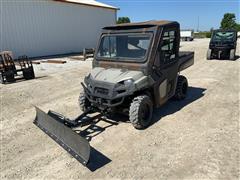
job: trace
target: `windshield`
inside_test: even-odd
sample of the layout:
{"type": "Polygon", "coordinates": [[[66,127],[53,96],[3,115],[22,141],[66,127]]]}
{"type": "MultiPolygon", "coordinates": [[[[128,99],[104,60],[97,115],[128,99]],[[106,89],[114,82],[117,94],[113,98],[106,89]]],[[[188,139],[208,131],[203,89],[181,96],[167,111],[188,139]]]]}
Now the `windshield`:
{"type": "Polygon", "coordinates": [[[213,41],[232,41],[234,38],[234,32],[215,32],[213,36],[213,41]]]}
{"type": "Polygon", "coordinates": [[[115,35],[107,35],[102,37],[100,45],[97,52],[97,57],[111,60],[112,59],[116,60],[121,59],[121,61],[125,61],[133,59],[139,61],[144,60],[145,57],[150,44],[151,38],[151,34],[122,34],[119,34],[115,35]]]}

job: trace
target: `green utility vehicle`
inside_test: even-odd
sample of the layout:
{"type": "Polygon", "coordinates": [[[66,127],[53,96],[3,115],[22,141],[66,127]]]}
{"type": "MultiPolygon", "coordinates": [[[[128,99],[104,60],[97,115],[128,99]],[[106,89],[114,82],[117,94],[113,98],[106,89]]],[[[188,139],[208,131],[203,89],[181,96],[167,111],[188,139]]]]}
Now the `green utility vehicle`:
{"type": "Polygon", "coordinates": [[[226,59],[235,60],[235,56],[237,43],[237,31],[233,30],[214,30],[212,33],[211,39],[210,41],[209,48],[207,52],[207,60],[210,60],[215,58],[222,59],[226,59]]]}

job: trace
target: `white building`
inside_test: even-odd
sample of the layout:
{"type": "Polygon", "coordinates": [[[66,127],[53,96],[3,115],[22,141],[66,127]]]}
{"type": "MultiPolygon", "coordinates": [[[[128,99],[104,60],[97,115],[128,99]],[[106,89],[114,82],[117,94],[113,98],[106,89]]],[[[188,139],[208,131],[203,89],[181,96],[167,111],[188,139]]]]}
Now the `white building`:
{"type": "Polygon", "coordinates": [[[30,57],[46,56],[51,55],[73,53],[81,52],[83,48],[91,48],[95,47],[102,27],[117,23],[116,22],[116,15],[118,8],[91,0],[0,0],[0,51],[8,50],[13,51],[14,57],[22,55],[26,55],[30,57]]]}

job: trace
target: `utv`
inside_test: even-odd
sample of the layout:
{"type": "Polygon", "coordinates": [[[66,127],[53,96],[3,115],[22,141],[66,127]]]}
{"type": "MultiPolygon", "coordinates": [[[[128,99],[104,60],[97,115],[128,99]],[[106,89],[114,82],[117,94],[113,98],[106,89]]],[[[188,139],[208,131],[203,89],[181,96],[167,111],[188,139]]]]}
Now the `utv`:
{"type": "Polygon", "coordinates": [[[214,30],[212,33],[211,39],[210,41],[209,48],[207,52],[207,60],[210,60],[214,58],[222,59],[226,59],[235,60],[235,56],[237,41],[237,31],[233,30],[214,30]]]}
{"type": "Polygon", "coordinates": [[[161,106],[171,98],[181,100],[186,97],[188,89],[188,82],[186,78],[178,73],[194,64],[194,52],[179,52],[180,34],[179,23],[168,21],[149,21],[141,23],[131,23],[112,26],[103,28],[93,62],[93,70],[85,77],[83,85],[84,92],[80,94],[79,101],[80,108],[84,113],[74,120],[70,120],[61,115],[50,110],[47,114],[37,108],[37,115],[34,123],[39,127],[82,163],[86,165],[89,159],[90,153],[90,147],[88,142],[82,137],[77,135],[70,129],[79,125],[82,126],[88,121],[93,121],[93,119],[103,115],[107,116],[116,113],[124,113],[129,115],[129,120],[136,129],[143,129],[149,126],[152,122],[153,108],[161,106]],[[96,113],[100,114],[90,118],[86,116],[90,113],[96,113]]]}

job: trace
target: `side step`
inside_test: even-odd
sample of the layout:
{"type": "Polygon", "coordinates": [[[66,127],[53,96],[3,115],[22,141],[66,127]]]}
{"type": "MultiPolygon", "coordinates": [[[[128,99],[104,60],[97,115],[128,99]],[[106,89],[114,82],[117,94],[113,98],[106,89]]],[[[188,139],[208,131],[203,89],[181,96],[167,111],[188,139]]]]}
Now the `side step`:
{"type": "Polygon", "coordinates": [[[86,166],[89,160],[90,156],[90,150],[91,148],[89,143],[86,139],[82,137],[70,128],[65,125],[47,114],[38,108],[36,107],[36,117],[33,123],[37,126],[50,137],[67,151],[76,159],[81,163],[86,166]]]}

